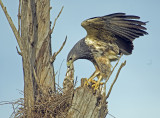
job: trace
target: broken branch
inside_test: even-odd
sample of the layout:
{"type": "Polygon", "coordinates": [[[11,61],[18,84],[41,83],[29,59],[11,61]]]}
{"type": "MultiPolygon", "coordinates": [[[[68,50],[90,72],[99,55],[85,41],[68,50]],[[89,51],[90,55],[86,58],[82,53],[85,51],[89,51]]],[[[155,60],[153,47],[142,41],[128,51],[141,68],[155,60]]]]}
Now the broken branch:
{"type": "Polygon", "coordinates": [[[108,98],[110,94],[115,83],[122,68],[126,65],[126,61],[122,63],[118,71],[114,80],[112,84],[106,97],[106,100],[108,98]]]}
{"type": "Polygon", "coordinates": [[[60,52],[63,48],[67,40],[67,35],[65,39],[65,40],[62,45],[60,49],[56,52],[54,53],[50,60],[51,63],[53,63],[56,57],[60,52]]]}
{"type": "Polygon", "coordinates": [[[11,18],[8,13],[6,8],[3,4],[1,0],[0,0],[0,4],[8,21],[16,38],[21,51],[23,51],[23,49],[22,46],[23,48],[21,41],[22,41],[20,36],[11,18]]]}
{"type": "Polygon", "coordinates": [[[22,56],[22,53],[19,51],[17,46],[16,45],[17,53],[22,56]]]}

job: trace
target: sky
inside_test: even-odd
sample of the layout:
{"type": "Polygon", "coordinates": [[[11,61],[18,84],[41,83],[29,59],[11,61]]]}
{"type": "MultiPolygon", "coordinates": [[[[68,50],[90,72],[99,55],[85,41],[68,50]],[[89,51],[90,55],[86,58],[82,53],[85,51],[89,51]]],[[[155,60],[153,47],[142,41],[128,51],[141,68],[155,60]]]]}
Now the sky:
{"type": "MultiPolygon", "coordinates": [[[[52,8],[51,13],[51,19],[52,23],[59,12],[62,6],[64,6],[63,11],[57,22],[55,29],[52,35],[52,52],[57,51],[63,42],[67,34],[68,39],[66,44],[64,48],[61,53],[57,57],[55,63],[54,61],[55,71],[59,73],[56,78],[56,82],[59,77],[59,81],[60,86],[62,86],[63,81],[66,71],[66,61],[67,55],[75,43],[81,39],[86,36],[86,32],[81,26],[82,21],[91,17],[100,16],[106,15],[111,13],[122,12],[126,13],[129,15],[136,15],[140,16],[142,21],[150,21],[147,25],[147,32],[150,34],[139,38],[134,41],[134,49],[132,55],[128,56],[123,56],[120,61],[119,65],[126,60],[127,62],[125,67],[121,71],[117,81],[114,86],[112,90],[111,94],[108,100],[108,107],[109,113],[118,118],[160,118],[160,113],[159,115],[160,107],[160,55],[158,52],[160,49],[159,43],[160,44],[159,36],[160,32],[160,23],[159,25],[160,17],[159,13],[160,9],[160,0],[92,0],[50,0],[52,8]],[[61,63],[62,65],[60,70],[61,63]]],[[[17,53],[16,49],[17,43],[15,37],[3,12],[0,7],[0,72],[0,101],[11,101],[16,100],[24,96],[19,92],[23,91],[24,83],[23,79],[22,62],[22,58],[17,53]]],[[[86,60],[79,60],[74,63],[75,69],[75,75],[78,79],[77,87],[78,86],[82,77],[88,78],[94,71],[94,67],[92,63],[86,60]]],[[[2,0],[8,11],[16,27],[18,26],[18,20],[17,16],[18,8],[18,0],[2,0]]],[[[0,118],[8,118],[11,114],[13,112],[12,105],[0,105],[0,118]]],[[[115,76],[117,68],[107,84],[107,89],[110,86],[115,76]]],[[[110,115],[105,118],[112,118],[110,115]]]]}

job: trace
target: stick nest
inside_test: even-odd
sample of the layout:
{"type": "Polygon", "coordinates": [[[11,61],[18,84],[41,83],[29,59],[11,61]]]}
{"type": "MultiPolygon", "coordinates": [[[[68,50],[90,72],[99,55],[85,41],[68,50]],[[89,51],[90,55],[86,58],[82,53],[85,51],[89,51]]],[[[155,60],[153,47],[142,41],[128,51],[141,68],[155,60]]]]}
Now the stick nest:
{"type": "MultiPolygon", "coordinates": [[[[70,109],[71,105],[72,98],[72,94],[73,92],[69,91],[66,93],[58,92],[56,93],[48,92],[44,94],[41,93],[37,94],[35,104],[33,110],[33,114],[34,118],[43,118],[41,117],[50,118],[65,118],[69,109],[70,109]]],[[[27,116],[27,108],[24,107],[24,99],[21,98],[15,102],[9,102],[4,104],[12,104],[14,111],[11,116],[11,118],[23,118],[27,116]]],[[[41,92],[40,90],[39,92],[41,92]]]]}

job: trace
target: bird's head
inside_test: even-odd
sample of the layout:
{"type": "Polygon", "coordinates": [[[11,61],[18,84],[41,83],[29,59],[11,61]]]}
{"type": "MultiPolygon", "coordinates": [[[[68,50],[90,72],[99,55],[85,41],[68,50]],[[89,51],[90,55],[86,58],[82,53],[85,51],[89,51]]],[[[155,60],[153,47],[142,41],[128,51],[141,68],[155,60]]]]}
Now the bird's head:
{"type": "Polygon", "coordinates": [[[70,68],[70,67],[77,58],[75,52],[74,54],[74,50],[71,50],[67,57],[67,67],[70,68]]]}
{"type": "Polygon", "coordinates": [[[90,59],[92,55],[91,54],[91,50],[90,52],[89,46],[87,46],[85,42],[85,38],[82,39],[76,43],[69,53],[67,57],[67,67],[69,68],[73,63],[75,61],[79,59],[90,59]]]}

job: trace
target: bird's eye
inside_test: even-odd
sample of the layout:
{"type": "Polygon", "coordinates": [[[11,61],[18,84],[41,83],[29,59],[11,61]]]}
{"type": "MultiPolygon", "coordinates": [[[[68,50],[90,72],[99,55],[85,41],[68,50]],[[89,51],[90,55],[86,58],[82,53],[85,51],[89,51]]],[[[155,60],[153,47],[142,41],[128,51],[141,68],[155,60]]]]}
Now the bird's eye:
{"type": "Polygon", "coordinates": [[[69,60],[72,60],[72,57],[70,57],[69,60]]]}

